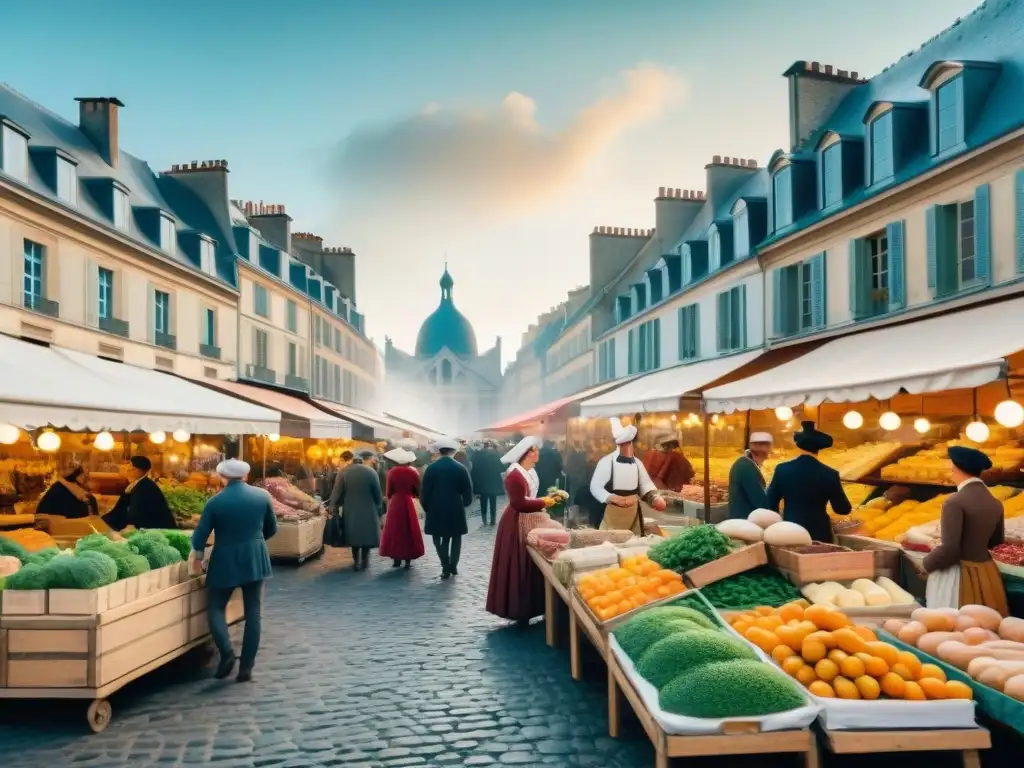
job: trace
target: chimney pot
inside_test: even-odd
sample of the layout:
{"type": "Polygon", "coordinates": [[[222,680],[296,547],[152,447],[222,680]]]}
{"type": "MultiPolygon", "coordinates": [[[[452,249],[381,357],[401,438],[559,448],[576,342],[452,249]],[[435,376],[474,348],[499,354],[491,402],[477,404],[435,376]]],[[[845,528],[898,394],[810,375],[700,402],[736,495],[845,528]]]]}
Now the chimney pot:
{"type": "Polygon", "coordinates": [[[666,189],[664,186],[660,187],[658,193],[659,197],[665,197],[666,195],[666,189]]]}
{"type": "Polygon", "coordinates": [[[192,169],[196,169],[198,166],[198,165],[197,161],[193,161],[195,160],[191,161],[190,166],[192,169]]]}
{"type": "Polygon", "coordinates": [[[682,190],[679,188],[675,188],[674,193],[675,191],[675,196],[676,198],[680,198],[682,194],[682,190]]]}
{"type": "Polygon", "coordinates": [[[713,164],[720,164],[721,162],[721,156],[719,155],[714,155],[712,161],[713,164]]]}
{"type": "Polygon", "coordinates": [[[811,63],[811,71],[816,72],[820,72],[821,67],[820,63],[815,61],[811,63]]]}
{"type": "Polygon", "coordinates": [[[79,107],[79,128],[92,142],[105,162],[112,168],[117,168],[119,156],[118,108],[125,106],[115,97],[78,97],[79,107]]]}
{"type": "Polygon", "coordinates": [[[839,77],[846,78],[848,77],[848,72],[847,70],[838,69],[837,74],[839,77]]]}
{"type": "Polygon", "coordinates": [[[732,164],[731,158],[729,156],[725,156],[723,159],[724,164],[728,165],[732,164]]]}
{"type": "Polygon", "coordinates": [[[853,79],[859,79],[859,73],[856,71],[851,71],[850,76],[853,79]]]}

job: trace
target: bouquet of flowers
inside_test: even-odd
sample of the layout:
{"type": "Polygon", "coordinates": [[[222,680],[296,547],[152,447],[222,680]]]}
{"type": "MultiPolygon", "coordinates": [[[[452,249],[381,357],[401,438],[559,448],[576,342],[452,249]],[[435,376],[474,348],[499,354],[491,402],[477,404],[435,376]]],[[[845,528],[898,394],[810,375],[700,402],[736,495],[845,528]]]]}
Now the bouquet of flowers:
{"type": "Polygon", "coordinates": [[[559,504],[563,503],[569,499],[569,494],[564,490],[553,486],[547,489],[547,495],[556,500],[559,504]]]}

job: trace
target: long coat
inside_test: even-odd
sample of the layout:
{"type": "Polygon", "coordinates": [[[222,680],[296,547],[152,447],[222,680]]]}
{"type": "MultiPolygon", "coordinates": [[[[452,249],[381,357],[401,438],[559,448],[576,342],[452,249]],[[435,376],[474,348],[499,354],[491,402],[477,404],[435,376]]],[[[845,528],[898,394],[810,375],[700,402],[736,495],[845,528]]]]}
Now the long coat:
{"type": "Polygon", "coordinates": [[[465,467],[450,456],[442,456],[427,467],[423,477],[420,495],[421,503],[425,513],[425,534],[446,537],[465,535],[468,531],[466,508],[472,504],[473,490],[471,478],[465,467]]]}
{"type": "Polygon", "coordinates": [[[341,508],[347,544],[352,547],[376,548],[380,542],[380,520],[383,510],[383,495],[376,469],[366,465],[360,464],[351,466],[340,474],[329,503],[331,509],[341,508]]]}
{"type": "Polygon", "coordinates": [[[848,514],[853,509],[845,494],[838,471],[822,463],[812,455],[802,455],[792,460],[782,463],[776,469],[766,493],[768,508],[779,511],[780,502],[784,502],[783,516],[785,520],[803,526],[815,541],[832,542],[832,530],[826,507],[830,502],[834,513],[841,515],[848,514]]]}
{"type": "Polygon", "coordinates": [[[729,478],[729,517],[735,519],[746,519],[755,509],[766,508],[768,504],[766,493],[766,482],[764,476],[750,456],[744,455],[734,463],[730,469],[729,478]]]}
{"type": "Polygon", "coordinates": [[[272,573],[266,541],[277,533],[277,523],[269,493],[236,480],[229,482],[227,486],[207,502],[192,537],[192,549],[198,553],[204,552],[210,535],[214,534],[214,545],[206,575],[206,586],[217,588],[233,588],[270,578],[272,573]]]}
{"type": "Polygon", "coordinates": [[[504,467],[496,450],[488,448],[477,452],[473,455],[471,475],[474,491],[478,496],[498,496],[504,493],[503,473],[504,467]]]}
{"type": "Polygon", "coordinates": [[[540,449],[538,460],[535,468],[539,481],[540,493],[547,493],[547,489],[557,485],[563,472],[563,464],[561,454],[552,445],[547,445],[540,449]]]}
{"type": "Polygon", "coordinates": [[[177,527],[175,519],[166,499],[159,487],[149,476],[143,476],[129,492],[122,493],[114,507],[103,519],[114,530],[119,531],[131,525],[138,529],[173,529],[177,527]]]}

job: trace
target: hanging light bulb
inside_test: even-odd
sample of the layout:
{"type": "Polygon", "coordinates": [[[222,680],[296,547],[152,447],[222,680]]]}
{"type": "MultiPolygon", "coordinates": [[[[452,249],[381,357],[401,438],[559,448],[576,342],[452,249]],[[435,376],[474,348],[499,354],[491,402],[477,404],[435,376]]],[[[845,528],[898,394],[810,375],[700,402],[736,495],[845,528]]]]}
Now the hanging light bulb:
{"type": "Polygon", "coordinates": [[[887,411],[880,416],[879,421],[879,426],[886,431],[893,431],[899,428],[902,423],[901,417],[893,411],[887,411]]]}
{"type": "Polygon", "coordinates": [[[50,431],[46,431],[39,435],[36,442],[38,448],[42,451],[52,453],[57,451],[61,444],[61,437],[54,432],[50,431]]]}
{"type": "Polygon", "coordinates": [[[930,430],[931,426],[929,420],[925,418],[922,417],[915,419],[913,426],[916,431],[921,434],[925,434],[930,430]]]}
{"type": "Polygon", "coordinates": [[[780,406],[775,409],[775,414],[777,418],[781,421],[787,421],[792,418],[793,414],[793,410],[787,406],[780,406]]]}
{"type": "Polygon", "coordinates": [[[276,433],[271,433],[267,435],[268,441],[272,443],[278,442],[280,438],[280,435],[276,433]]]}
{"type": "Polygon", "coordinates": [[[150,442],[158,445],[163,444],[166,440],[166,433],[163,431],[155,431],[149,434],[149,438],[150,442]]]}
{"type": "Polygon", "coordinates": [[[1015,428],[1024,424],[1024,408],[1020,404],[1013,400],[1008,400],[1001,401],[995,408],[994,415],[996,422],[1001,425],[1008,428],[1015,428]]]}
{"type": "Polygon", "coordinates": [[[673,413],[670,418],[673,422],[677,421],[677,415],[673,413]]]}
{"type": "Polygon", "coordinates": [[[715,425],[717,425],[718,424],[720,420],[720,416],[718,414],[714,414],[711,419],[711,423],[715,425]]]}
{"type": "Polygon", "coordinates": [[[862,415],[857,410],[852,410],[845,413],[842,420],[845,427],[852,430],[856,430],[863,426],[864,420],[862,415]]]}
{"type": "Polygon", "coordinates": [[[115,442],[113,435],[107,431],[102,431],[95,436],[94,443],[94,448],[101,451],[109,451],[114,448],[115,442]]]}
{"type": "Polygon", "coordinates": [[[20,436],[20,429],[10,424],[0,424],[0,444],[7,445],[12,445],[17,442],[20,436]]]}
{"type": "Polygon", "coordinates": [[[989,438],[990,430],[987,425],[980,421],[973,421],[966,426],[965,431],[966,437],[973,442],[978,443],[983,443],[989,438]]]}
{"type": "Polygon", "coordinates": [[[172,433],[172,437],[175,442],[182,443],[188,442],[191,438],[191,434],[186,430],[182,429],[178,429],[172,433]]]}

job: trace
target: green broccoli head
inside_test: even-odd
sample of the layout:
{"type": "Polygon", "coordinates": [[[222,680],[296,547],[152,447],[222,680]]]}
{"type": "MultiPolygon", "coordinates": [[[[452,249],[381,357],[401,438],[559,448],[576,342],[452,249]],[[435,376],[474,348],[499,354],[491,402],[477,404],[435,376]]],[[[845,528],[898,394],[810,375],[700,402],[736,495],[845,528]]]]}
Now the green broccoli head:
{"type": "Polygon", "coordinates": [[[661,688],[678,676],[710,662],[716,662],[743,659],[756,660],[756,655],[750,647],[738,639],[717,631],[703,629],[689,632],[670,635],[652,644],[641,656],[636,666],[637,672],[657,688],[661,688]]]}
{"type": "Polygon", "coordinates": [[[96,551],[87,551],[73,557],[65,556],[53,558],[45,567],[49,589],[93,589],[108,585],[117,579],[117,564],[108,556],[96,551]]]}
{"type": "Polygon", "coordinates": [[[43,565],[34,563],[27,563],[16,572],[5,578],[5,590],[23,591],[30,590],[42,590],[48,588],[48,577],[43,565]]]}
{"type": "Polygon", "coordinates": [[[722,628],[699,611],[686,606],[673,604],[674,605],[656,606],[645,611],[643,615],[653,615],[659,617],[663,620],[674,619],[685,619],[697,625],[708,629],[715,630],[722,628]]]}
{"type": "Polygon", "coordinates": [[[659,704],[664,711],[686,716],[711,719],[731,717],[757,717],[792,710],[806,705],[805,698],[792,681],[772,666],[757,660],[737,659],[711,662],[677,676],[660,689],[659,704]]]}
{"type": "Polygon", "coordinates": [[[175,563],[182,562],[183,558],[178,550],[168,544],[164,544],[147,548],[142,554],[147,560],[152,569],[158,569],[175,563]]]}
{"type": "Polygon", "coordinates": [[[49,547],[37,551],[28,556],[27,564],[44,565],[54,558],[61,554],[61,550],[55,547],[49,547]]]}
{"type": "Polygon", "coordinates": [[[149,563],[145,557],[132,553],[127,556],[124,560],[118,563],[118,578],[120,579],[132,577],[151,570],[149,563]]]}
{"type": "Polygon", "coordinates": [[[627,655],[635,661],[639,660],[645,651],[659,640],[674,634],[687,631],[701,629],[697,624],[686,619],[668,619],[658,616],[650,616],[645,612],[632,619],[614,630],[615,637],[620,646],[627,655]]]}

